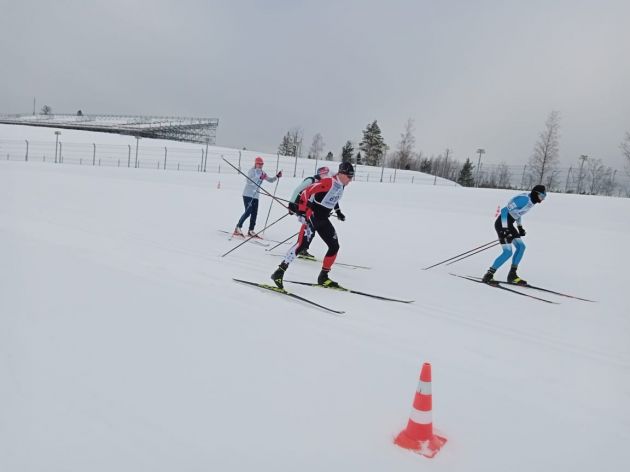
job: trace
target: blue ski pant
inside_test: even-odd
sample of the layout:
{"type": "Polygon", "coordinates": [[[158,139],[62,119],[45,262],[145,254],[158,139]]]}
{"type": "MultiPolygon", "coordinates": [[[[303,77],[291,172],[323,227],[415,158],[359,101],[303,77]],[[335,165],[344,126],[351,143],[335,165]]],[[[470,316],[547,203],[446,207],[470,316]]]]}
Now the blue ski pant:
{"type": "Polygon", "coordinates": [[[512,263],[513,266],[518,266],[523,256],[526,247],[524,242],[523,242],[517,229],[514,225],[514,218],[510,215],[508,215],[508,227],[512,238],[511,243],[502,236],[503,227],[502,229],[501,215],[499,215],[495,222],[495,228],[502,248],[502,252],[495,260],[491,267],[495,269],[500,268],[513,254],[512,263]],[[514,253],[512,250],[512,243],[515,247],[514,253]]]}
{"type": "Polygon", "coordinates": [[[245,208],[244,212],[240,218],[237,225],[238,228],[242,228],[245,221],[249,216],[250,219],[249,226],[249,230],[253,232],[256,222],[258,209],[258,205],[259,199],[250,197],[243,196],[243,200],[245,208]]]}
{"type": "Polygon", "coordinates": [[[497,257],[492,266],[495,270],[499,268],[513,255],[512,261],[512,265],[517,266],[520,262],[522,258],[525,251],[526,246],[523,241],[519,238],[514,238],[511,244],[506,243],[501,245],[502,249],[502,253],[497,257]],[[515,252],[512,251],[512,243],[515,247],[515,252]]]}

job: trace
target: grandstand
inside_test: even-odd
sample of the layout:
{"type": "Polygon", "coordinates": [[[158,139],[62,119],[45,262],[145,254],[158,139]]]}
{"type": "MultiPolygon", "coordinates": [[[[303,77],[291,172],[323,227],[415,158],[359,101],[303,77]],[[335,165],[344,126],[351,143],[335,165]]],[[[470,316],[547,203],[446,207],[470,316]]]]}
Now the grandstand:
{"type": "Polygon", "coordinates": [[[214,146],[216,139],[216,131],[219,119],[213,118],[193,118],[150,116],[109,115],[84,115],[80,111],[75,114],[26,114],[0,115],[0,123],[44,127],[60,128],[111,133],[146,138],[165,139],[185,142],[209,144],[214,146]]]}

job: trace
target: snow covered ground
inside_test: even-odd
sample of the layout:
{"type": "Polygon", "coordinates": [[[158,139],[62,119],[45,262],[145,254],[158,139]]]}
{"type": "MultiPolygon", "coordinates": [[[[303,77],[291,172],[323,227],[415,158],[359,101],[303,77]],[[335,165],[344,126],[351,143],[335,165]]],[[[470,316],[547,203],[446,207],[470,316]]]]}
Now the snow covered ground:
{"type": "MultiPolygon", "coordinates": [[[[454,187],[353,182],[340,203],[348,220],[335,223],[341,246],[338,261],[370,266],[371,270],[334,267],[330,277],[351,288],[416,301],[409,306],[311,287],[293,286],[292,291],[347,312],[340,318],[275,294],[233,283],[232,276],[266,283],[281,258],[270,256],[263,247],[247,244],[224,258],[219,256],[235,245],[217,230],[231,230],[242,211],[242,176],[222,174],[220,189],[215,174],[2,161],[0,172],[0,470],[9,472],[162,471],[325,471],[620,471],[630,466],[630,336],[629,269],[630,199],[552,194],[525,217],[527,251],[519,273],[534,284],[598,300],[595,304],[548,295],[560,305],[550,305],[450,276],[448,271],[481,276],[498,253],[494,248],[453,266],[422,271],[423,267],[493,239],[493,214],[514,192],[454,187]],[[422,362],[433,363],[434,428],[449,441],[433,460],[394,447],[393,438],[406,424],[422,362]]],[[[314,262],[295,261],[286,277],[314,281],[320,269],[314,262]]],[[[266,232],[267,237],[280,240],[299,230],[296,221],[286,218],[266,232]]],[[[286,198],[299,180],[283,177],[276,194],[286,198]]],[[[271,200],[262,197],[258,229],[263,226],[271,200]]],[[[270,222],[284,214],[277,204],[272,206],[270,222]]],[[[316,256],[324,255],[320,239],[311,246],[316,256]]]]}

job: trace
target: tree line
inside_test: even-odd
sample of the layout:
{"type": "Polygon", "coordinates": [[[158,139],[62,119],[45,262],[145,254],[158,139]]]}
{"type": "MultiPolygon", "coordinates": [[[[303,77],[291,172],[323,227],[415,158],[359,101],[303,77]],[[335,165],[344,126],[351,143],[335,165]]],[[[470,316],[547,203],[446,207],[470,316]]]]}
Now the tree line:
{"type": "MultiPolygon", "coordinates": [[[[550,191],[571,193],[612,195],[619,185],[615,170],[603,163],[602,159],[592,156],[580,155],[568,170],[559,168],[560,146],[560,111],[552,110],[546,119],[543,130],[539,133],[528,161],[524,163],[522,172],[514,172],[513,167],[502,161],[497,165],[487,165],[484,170],[480,155],[486,151],[479,148],[480,157],[476,163],[468,157],[463,163],[454,157],[452,149],[446,148],[441,154],[428,156],[415,148],[414,119],[408,118],[395,148],[391,153],[384,140],[377,120],[368,123],[356,148],[352,140],[347,140],[337,157],[329,150],[325,156],[325,143],[321,133],[315,133],[306,158],[348,161],[358,165],[379,166],[384,165],[392,168],[418,171],[454,181],[463,186],[512,189],[529,188],[537,184],[544,184],[550,191]]],[[[292,128],[282,139],[278,152],[284,156],[302,156],[303,133],[300,128],[292,128]]],[[[620,146],[621,151],[626,159],[625,173],[630,177],[630,132],[627,132],[620,146]]],[[[630,197],[630,188],[623,188],[624,193],[630,197]]]]}

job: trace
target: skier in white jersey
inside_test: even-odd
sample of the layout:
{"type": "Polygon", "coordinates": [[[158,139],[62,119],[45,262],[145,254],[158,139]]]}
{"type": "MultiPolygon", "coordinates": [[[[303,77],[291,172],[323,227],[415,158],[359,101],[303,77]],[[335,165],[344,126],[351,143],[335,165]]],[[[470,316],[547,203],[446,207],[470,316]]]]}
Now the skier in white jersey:
{"type": "Polygon", "coordinates": [[[516,272],[525,250],[525,245],[521,238],[526,232],[522,225],[521,217],[525,214],[536,204],[540,203],[546,198],[546,189],[544,185],[535,185],[529,193],[524,193],[514,196],[501,211],[495,222],[495,229],[502,247],[502,253],[499,255],[483,277],[482,281],[489,284],[496,283],[493,277],[497,269],[501,267],[513,254],[511,267],[507,279],[509,283],[524,285],[528,283],[519,277],[516,272]],[[512,251],[512,243],[515,247],[514,254],[512,251]]]}
{"type": "Polygon", "coordinates": [[[248,236],[261,239],[254,231],[257,217],[260,188],[263,181],[271,182],[275,182],[278,178],[282,177],[282,171],[278,172],[275,177],[269,177],[262,169],[264,162],[261,157],[256,157],[254,167],[248,171],[246,182],[243,192],[243,201],[245,209],[236,226],[233,233],[234,236],[244,236],[241,229],[246,219],[250,217],[248,236]]]}
{"type": "Polygon", "coordinates": [[[297,214],[301,222],[306,225],[305,230],[300,232],[297,243],[291,248],[278,268],[271,276],[276,286],[283,289],[283,277],[290,263],[301,253],[308,248],[315,234],[317,232],[328,247],[328,250],[324,258],[321,271],[318,278],[317,283],[326,287],[338,287],[339,285],[328,277],[330,271],[335,260],[340,247],[335,229],[329,219],[333,210],[340,221],[345,221],[345,216],[339,208],[339,202],[342,197],[345,187],[350,183],[354,176],[354,168],[350,162],[342,162],[339,166],[338,173],[332,177],[326,177],[304,189],[301,193],[299,203],[290,202],[289,208],[293,213],[297,214]]]}

